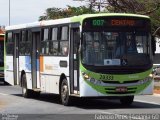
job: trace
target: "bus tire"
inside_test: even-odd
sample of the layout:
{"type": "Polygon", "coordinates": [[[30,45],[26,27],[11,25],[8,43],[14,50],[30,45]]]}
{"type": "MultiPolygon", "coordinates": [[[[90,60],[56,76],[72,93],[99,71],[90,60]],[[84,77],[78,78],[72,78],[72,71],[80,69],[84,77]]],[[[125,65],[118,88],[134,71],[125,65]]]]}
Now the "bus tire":
{"type": "Polygon", "coordinates": [[[66,78],[64,78],[61,83],[60,90],[60,95],[61,101],[64,106],[68,106],[70,103],[71,99],[69,95],[69,89],[68,84],[66,78]]]}
{"type": "Polygon", "coordinates": [[[125,106],[129,106],[133,103],[134,97],[135,96],[123,96],[125,97],[121,97],[120,100],[121,104],[125,106]]]}
{"type": "Polygon", "coordinates": [[[27,85],[26,74],[23,74],[21,79],[22,81],[22,96],[26,98],[30,98],[31,97],[33,93],[31,89],[30,91],[27,87],[27,85]]]}

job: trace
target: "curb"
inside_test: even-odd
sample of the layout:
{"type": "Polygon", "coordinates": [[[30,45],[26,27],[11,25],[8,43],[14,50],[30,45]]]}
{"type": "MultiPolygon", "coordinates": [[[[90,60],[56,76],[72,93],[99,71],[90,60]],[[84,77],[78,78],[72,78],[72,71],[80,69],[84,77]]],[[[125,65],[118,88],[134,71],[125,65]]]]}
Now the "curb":
{"type": "Polygon", "coordinates": [[[160,94],[155,93],[152,95],[160,97],[160,94]]]}

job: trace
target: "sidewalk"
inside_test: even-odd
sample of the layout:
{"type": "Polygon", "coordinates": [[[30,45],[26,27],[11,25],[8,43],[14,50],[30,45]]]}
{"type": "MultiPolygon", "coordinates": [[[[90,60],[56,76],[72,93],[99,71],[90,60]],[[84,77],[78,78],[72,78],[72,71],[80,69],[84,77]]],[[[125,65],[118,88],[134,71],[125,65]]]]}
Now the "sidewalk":
{"type": "Polygon", "coordinates": [[[155,75],[154,78],[154,93],[156,94],[160,94],[160,76],[159,75],[155,75]]]}

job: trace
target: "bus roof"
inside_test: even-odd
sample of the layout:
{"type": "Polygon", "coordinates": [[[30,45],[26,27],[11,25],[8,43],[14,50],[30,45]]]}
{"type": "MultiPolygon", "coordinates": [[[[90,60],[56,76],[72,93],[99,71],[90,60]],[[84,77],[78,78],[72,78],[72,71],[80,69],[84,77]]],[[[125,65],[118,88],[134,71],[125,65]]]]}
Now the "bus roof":
{"type": "Polygon", "coordinates": [[[18,25],[8,26],[7,25],[6,30],[13,30],[27,28],[38,27],[42,26],[46,26],[60,24],[70,23],[77,22],[82,23],[85,18],[95,17],[104,16],[125,16],[134,17],[145,18],[149,19],[149,17],[144,15],[133,14],[123,13],[98,13],[96,14],[85,14],[77,16],[75,16],[67,18],[58,19],[52,20],[47,20],[39,21],[31,23],[22,24],[18,25]]]}
{"type": "Polygon", "coordinates": [[[97,14],[86,14],[78,16],[75,16],[70,19],[74,22],[79,22],[77,21],[81,22],[86,18],[94,17],[105,16],[111,17],[112,16],[122,16],[135,17],[144,18],[151,19],[149,17],[144,15],[134,14],[120,13],[101,13],[97,14]]]}

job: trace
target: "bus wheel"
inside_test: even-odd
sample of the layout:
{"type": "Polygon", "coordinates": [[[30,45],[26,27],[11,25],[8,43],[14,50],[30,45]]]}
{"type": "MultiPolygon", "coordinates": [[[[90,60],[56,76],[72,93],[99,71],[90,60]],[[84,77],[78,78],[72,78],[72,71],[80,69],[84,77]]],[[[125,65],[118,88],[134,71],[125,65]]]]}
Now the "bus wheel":
{"type": "Polygon", "coordinates": [[[61,84],[60,91],[61,101],[63,105],[68,106],[71,98],[70,98],[69,94],[69,90],[67,80],[65,79],[64,78],[61,84]]]}
{"type": "Polygon", "coordinates": [[[120,100],[121,104],[125,106],[129,106],[133,103],[134,97],[135,96],[127,96],[120,98],[120,100]]]}
{"type": "Polygon", "coordinates": [[[24,73],[22,76],[22,80],[21,78],[22,82],[22,95],[23,97],[28,98],[32,96],[32,90],[27,89],[27,84],[26,75],[24,73]]]}

